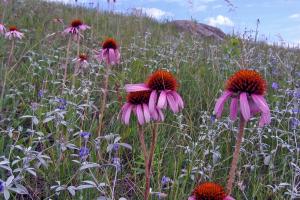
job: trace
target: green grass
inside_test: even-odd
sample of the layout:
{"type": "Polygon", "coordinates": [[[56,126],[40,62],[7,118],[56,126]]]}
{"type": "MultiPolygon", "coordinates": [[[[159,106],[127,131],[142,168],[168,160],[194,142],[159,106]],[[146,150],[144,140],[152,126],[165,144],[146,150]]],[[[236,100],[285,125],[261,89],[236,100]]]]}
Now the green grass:
{"type": "MultiPolygon", "coordinates": [[[[225,116],[213,124],[210,119],[216,99],[224,87],[225,80],[240,67],[251,67],[260,71],[264,76],[269,84],[267,99],[272,111],[272,124],[262,129],[257,128],[257,118],[248,122],[237,174],[237,180],[233,194],[236,199],[278,200],[291,198],[286,192],[293,188],[287,186],[273,192],[268,185],[291,184],[297,183],[299,176],[291,163],[299,164],[298,155],[296,151],[299,140],[299,128],[295,130],[291,129],[289,121],[292,116],[297,118],[288,111],[298,100],[285,93],[299,87],[299,79],[295,72],[299,72],[299,50],[288,49],[229,37],[222,41],[216,41],[205,38],[198,38],[187,33],[182,34],[170,24],[157,22],[149,18],[114,14],[102,11],[98,12],[81,8],[75,8],[31,0],[21,3],[15,2],[7,7],[1,6],[0,13],[5,12],[4,25],[16,25],[25,35],[24,39],[16,43],[13,61],[11,67],[6,65],[11,42],[0,36],[0,56],[1,84],[6,70],[8,72],[4,98],[0,102],[3,108],[0,123],[0,146],[3,156],[9,157],[11,162],[19,158],[25,158],[25,152],[15,149],[10,152],[10,145],[17,144],[43,153],[51,158],[47,168],[36,166],[35,158],[28,164],[36,169],[36,177],[25,172],[21,182],[28,190],[32,199],[94,199],[102,195],[95,189],[79,190],[73,198],[67,191],[63,191],[55,198],[55,191],[49,189],[59,180],[63,186],[79,186],[83,180],[93,180],[92,173],[98,181],[108,183],[110,188],[104,191],[111,196],[115,171],[113,167],[105,167],[84,171],[79,171],[80,164],[74,162],[76,151],[69,149],[61,153],[59,149],[62,142],[75,144],[79,147],[82,141],[75,133],[81,130],[93,133],[92,139],[96,138],[97,118],[103,84],[104,66],[93,60],[94,50],[98,50],[102,41],[108,36],[116,38],[121,47],[122,63],[113,69],[109,81],[109,90],[108,107],[105,112],[105,121],[104,134],[119,134],[122,142],[132,145],[132,151],[121,147],[118,155],[122,162],[122,170],[118,174],[114,193],[115,198],[142,199],[144,184],[144,163],[137,135],[136,121],[132,120],[130,126],[123,125],[118,118],[121,105],[125,100],[125,92],[122,87],[127,83],[142,83],[152,71],[161,68],[168,69],[175,74],[180,84],[179,92],[185,101],[185,107],[182,113],[176,115],[166,111],[166,121],[160,124],[158,142],[156,147],[151,185],[153,191],[168,193],[167,199],[178,200],[187,199],[196,184],[207,180],[217,182],[225,186],[234,147],[237,122],[231,124],[225,116]],[[85,32],[81,45],[81,52],[89,53],[91,65],[84,75],[77,76],[75,89],[71,90],[72,71],[75,66],[70,60],[68,82],[65,93],[61,96],[61,83],[63,75],[62,65],[66,58],[67,39],[60,34],[64,27],[60,24],[53,22],[53,18],[62,18],[67,26],[73,18],[80,18],[93,29],[85,32]],[[54,97],[64,97],[68,103],[64,119],[68,125],[57,125],[53,122],[43,123],[47,113],[55,109],[54,97]],[[174,181],[170,188],[162,191],[161,176],[168,176],[174,181]],[[33,127],[30,119],[21,117],[25,115],[35,115],[40,122],[33,127]],[[37,102],[40,106],[35,112],[31,110],[31,102],[37,102]],[[272,82],[277,82],[281,85],[278,91],[271,88],[272,82]],[[37,97],[40,89],[47,91],[43,98],[37,97]],[[264,161],[266,155],[271,155],[270,163],[265,166],[264,161]],[[32,129],[41,133],[28,134],[27,129],[32,129]],[[11,128],[15,129],[10,135],[7,130],[11,128]],[[220,156],[213,158],[213,153],[220,156]],[[122,102],[118,101],[121,95],[122,102]]],[[[101,165],[110,163],[111,155],[106,152],[107,140],[101,141],[102,159],[97,159],[95,143],[91,139],[88,144],[91,154],[87,160],[101,165]]],[[[72,43],[71,58],[75,57],[77,48],[76,43],[72,43]]],[[[150,124],[145,127],[147,141],[150,141],[150,124]]],[[[12,194],[16,199],[25,199],[30,197],[12,194]]],[[[23,162],[10,166],[14,169],[23,166],[23,162]]],[[[3,171],[0,178],[6,180],[9,175],[3,171]]]]}

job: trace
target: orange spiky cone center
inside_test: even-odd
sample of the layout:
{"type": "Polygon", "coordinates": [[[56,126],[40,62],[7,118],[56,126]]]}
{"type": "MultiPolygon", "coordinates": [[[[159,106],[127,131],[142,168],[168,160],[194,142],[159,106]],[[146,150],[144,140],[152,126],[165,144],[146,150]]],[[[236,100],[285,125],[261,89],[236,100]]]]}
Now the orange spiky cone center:
{"type": "Polygon", "coordinates": [[[72,27],[76,28],[83,24],[83,22],[81,20],[77,19],[76,19],[72,21],[71,24],[72,27]]]}
{"type": "Polygon", "coordinates": [[[237,72],[229,78],[226,84],[226,90],[228,90],[235,93],[240,93],[245,92],[251,95],[252,94],[262,95],[265,93],[266,89],[266,82],[259,73],[254,70],[240,70],[237,72]]]}
{"type": "Polygon", "coordinates": [[[196,200],[224,200],[224,199],[227,195],[224,190],[221,186],[215,183],[210,182],[206,182],[206,183],[201,184],[196,187],[193,192],[194,197],[195,195],[196,200]]]}
{"type": "Polygon", "coordinates": [[[102,47],[104,49],[114,49],[114,50],[118,48],[117,42],[112,38],[109,38],[107,39],[103,42],[102,47]]]}
{"type": "Polygon", "coordinates": [[[79,55],[79,57],[80,61],[84,61],[87,60],[88,56],[85,54],[83,53],[79,55]]]}
{"type": "Polygon", "coordinates": [[[17,31],[18,30],[16,26],[10,26],[9,29],[9,31],[17,31]]]}
{"type": "Polygon", "coordinates": [[[148,104],[150,97],[151,92],[149,91],[139,91],[137,92],[130,92],[127,96],[127,101],[132,104],[136,105],[143,104],[148,104]]]}
{"type": "Polygon", "coordinates": [[[175,91],[178,87],[177,81],[175,77],[169,72],[164,70],[158,70],[152,74],[148,79],[146,84],[153,90],[170,90],[175,91]]]}

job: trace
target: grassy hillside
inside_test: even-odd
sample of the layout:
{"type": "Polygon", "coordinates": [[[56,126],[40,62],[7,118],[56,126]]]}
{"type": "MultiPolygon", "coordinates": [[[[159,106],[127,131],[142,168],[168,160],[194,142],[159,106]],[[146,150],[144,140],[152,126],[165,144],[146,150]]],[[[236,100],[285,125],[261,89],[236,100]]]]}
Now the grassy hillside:
{"type": "MultiPolygon", "coordinates": [[[[267,81],[268,87],[266,98],[271,110],[272,118],[271,124],[262,128],[257,128],[259,115],[251,119],[247,126],[241,150],[237,179],[232,196],[238,199],[273,200],[299,198],[300,194],[299,181],[299,140],[300,58],[299,50],[269,46],[263,43],[254,43],[251,35],[244,35],[247,40],[231,37],[221,41],[195,37],[186,33],[181,33],[171,25],[160,23],[148,18],[122,15],[70,7],[33,0],[11,1],[6,5],[2,3],[0,9],[1,19],[7,27],[14,25],[25,35],[24,39],[16,41],[11,60],[9,58],[12,42],[0,36],[0,55],[1,109],[0,118],[1,180],[6,181],[12,174],[14,186],[21,193],[26,190],[30,194],[18,194],[10,189],[12,199],[93,199],[102,196],[112,199],[142,199],[144,187],[144,160],[138,139],[136,118],[127,126],[121,123],[119,116],[121,106],[126,100],[125,84],[143,82],[155,69],[167,69],[175,75],[179,83],[178,91],[184,99],[185,107],[178,115],[166,110],[166,121],[159,123],[157,144],[154,159],[151,179],[152,199],[159,199],[159,193],[167,194],[166,199],[175,200],[187,199],[198,182],[213,181],[225,186],[234,148],[238,122],[231,122],[228,117],[228,105],[221,119],[215,121],[212,116],[216,99],[220,96],[228,77],[240,68],[250,68],[259,71],[267,81]],[[114,37],[120,45],[121,57],[121,64],[113,67],[109,79],[109,89],[104,116],[104,126],[101,138],[96,139],[100,104],[103,94],[103,85],[105,65],[94,60],[95,51],[100,49],[102,41],[108,37],[114,37]],[[68,38],[60,34],[76,17],[92,27],[84,32],[78,48],[77,42],[72,40],[68,59],[67,52],[68,38]],[[83,74],[73,75],[77,50],[89,56],[89,66],[83,74]],[[79,157],[79,148],[85,143],[80,135],[81,130],[93,133],[86,144],[89,149],[89,155],[86,160],[79,157]],[[64,73],[63,66],[68,62],[68,73],[66,87],[61,88],[64,73]],[[112,164],[117,157],[121,163],[119,170],[112,164]],[[164,176],[173,180],[165,185],[161,181],[164,176]],[[97,188],[91,186],[92,182],[97,183],[97,188]],[[100,148],[101,156],[96,155],[100,148]]],[[[150,143],[152,123],[145,126],[146,142],[150,143]]]]}

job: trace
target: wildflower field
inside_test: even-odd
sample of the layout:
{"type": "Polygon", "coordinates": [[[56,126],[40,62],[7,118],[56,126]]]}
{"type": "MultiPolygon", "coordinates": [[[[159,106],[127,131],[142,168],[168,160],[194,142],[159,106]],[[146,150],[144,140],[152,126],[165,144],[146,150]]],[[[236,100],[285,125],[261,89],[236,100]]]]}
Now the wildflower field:
{"type": "Polygon", "coordinates": [[[149,17],[120,14],[45,2],[37,0],[13,1],[0,0],[0,191],[0,199],[52,199],[145,200],[149,199],[192,200],[267,200],[300,199],[300,164],[299,160],[300,108],[300,49],[285,48],[256,41],[250,31],[237,36],[229,36],[222,41],[209,38],[203,38],[178,30],[171,23],[159,23],[149,17]]]}

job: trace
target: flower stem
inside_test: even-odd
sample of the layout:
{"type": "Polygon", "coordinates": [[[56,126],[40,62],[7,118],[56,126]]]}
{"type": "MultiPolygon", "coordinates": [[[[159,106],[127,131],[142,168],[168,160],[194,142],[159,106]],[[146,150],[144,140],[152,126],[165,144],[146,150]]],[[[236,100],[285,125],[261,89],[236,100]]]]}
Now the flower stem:
{"type": "Polygon", "coordinates": [[[157,131],[158,125],[159,124],[155,123],[153,128],[152,131],[152,139],[151,143],[149,156],[148,167],[150,169],[148,169],[151,176],[151,171],[153,160],[155,148],[157,140],[157,135],[158,137],[157,131]]]}
{"type": "Polygon", "coordinates": [[[102,136],[101,135],[102,130],[103,126],[103,117],[106,105],[106,102],[108,90],[109,77],[110,69],[110,65],[107,65],[105,74],[103,93],[102,103],[100,107],[99,114],[99,120],[98,129],[97,134],[98,132],[98,137],[102,136]]]}
{"type": "MultiPolygon", "coordinates": [[[[75,88],[75,76],[76,76],[78,71],[80,67],[80,66],[79,62],[76,62],[73,75],[72,78],[72,88],[75,88]]],[[[77,54],[76,58],[78,59],[80,55],[80,33],[78,33],[77,44],[77,54]]]]}
{"type": "Polygon", "coordinates": [[[240,119],[239,130],[236,141],[235,148],[233,155],[233,157],[229,174],[227,184],[227,194],[230,195],[231,195],[233,185],[237,168],[238,161],[241,145],[244,133],[244,129],[246,124],[246,122],[242,115],[241,114],[240,119]]]}
{"type": "Polygon", "coordinates": [[[146,181],[144,195],[144,200],[148,200],[149,199],[150,187],[150,178],[149,161],[148,157],[147,148],[145,142],[144,131],[142,126],[138,124],[138,133],[141,146],[143,154],[144,154],[145,168],[145,175],[146,181]]]}
{"type": "Polygon", "coordinates": [[[4,102],[4,96],[6,84],[7,81],[8,69],[9,68],[11,64],[14,51],[15,45],[15,40],[12,40],[11,47],[8,58],[7,63],[7,64],[4,68],[4,75],[3,84],[1,90],[1,99],[0,112],[2,112],[2,110],[4,102]]]}
{"type": "Polygon", "coordinates": [[[64,74],[62,88],[62,93],[65,86],[67,77],[67,70],[69,58],[70,49],[71,41],[71,36],[70,36],[67,46],[66,54],[66,58],[64,68],[64,74]]]}

